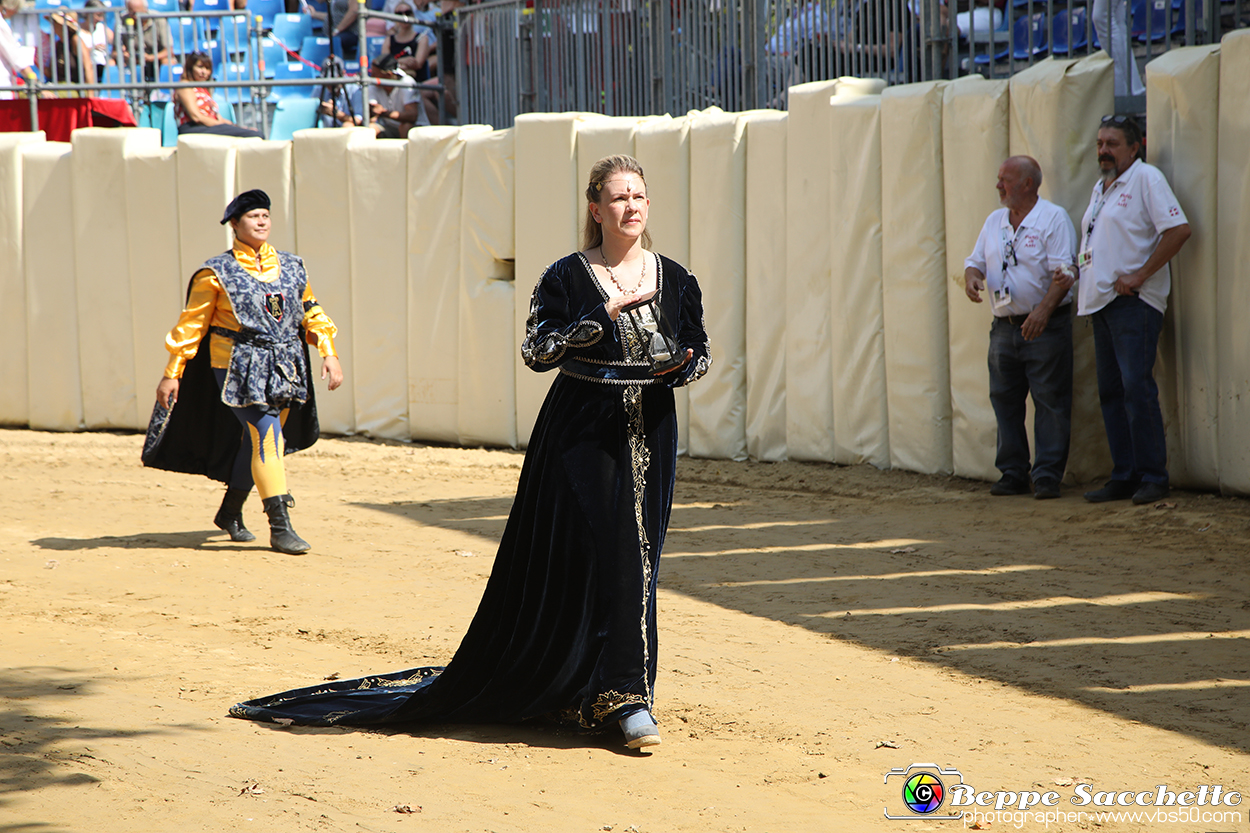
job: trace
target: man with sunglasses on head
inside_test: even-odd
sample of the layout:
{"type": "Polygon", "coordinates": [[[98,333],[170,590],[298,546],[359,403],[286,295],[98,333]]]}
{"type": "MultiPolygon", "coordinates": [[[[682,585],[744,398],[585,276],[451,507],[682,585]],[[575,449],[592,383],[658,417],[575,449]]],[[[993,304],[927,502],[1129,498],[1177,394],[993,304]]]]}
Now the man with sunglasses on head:
{"type": "MultiPolygon", "coordinates": [[[[1100,403],[1113,463],[1111,479],[1101,488],[1084,494],[1090,503],[1130,499],[1136,504],[1151,503],[1169,495],[1164,425],[1152,372],[1170,284],[1169,263],[1191,234],[1187,219],[1161,171],[1142,161],[1143,132],[1133,116],[1111,115],[1103,118],[1096,139],[1100,175],[1081,223],[1082,237],[1079,255],[1078,314],[1092,316],[1100,403]]],[[[1071,286],[1071,281],[1058,279],[1060,286],[1071,286]]]]}
{"type": "Polygon", "coordinates": [[[1054,280],[1055,271],[1072,267],[1077,235],[1065,210],[1038,196],[1043,173],[1035,159],[1018,155],[1004,161],[999,169],[997,187],[1002,208],[989,214],[972,253],[965,261],[965,291],[971,302],[982,303],[981,292],[988,290],[993,314],[989,352],[990,396],[998,427],[996,466],[1003,475],[989,490],[996,496],[1027,494],[1030,490],[1030,455],[1025,423],[1027,394],[1032,396],[1035,408],[1034,437],[1036,446],[1032,470],[1032,489],[1035,499],[1058,498],[1069,450],[1071,417],[1073,356],[1070,288],[1054,280]]]}

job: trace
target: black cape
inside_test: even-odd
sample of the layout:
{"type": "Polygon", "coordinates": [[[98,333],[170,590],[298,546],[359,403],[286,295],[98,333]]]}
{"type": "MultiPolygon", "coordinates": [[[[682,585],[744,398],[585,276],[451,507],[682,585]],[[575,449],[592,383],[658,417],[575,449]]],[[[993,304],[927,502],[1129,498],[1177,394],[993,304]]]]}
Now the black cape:
{"type": "MultiPolygon", "coordinates": [[[[229,483],[234,461],[244,440],[243,428],[229,407],[222,402],[220,389],[212,371],[207,331],[194,356],[187,364],[181,379],[178,399],[172,409],[166,409],[156,402],[149,423],[141,457],[144,466],[169,471],[203,475],[223,483],[229,483]]],[[[304,344],[306,384],[309,399],[304,403],[292,403],[283,431],[285,455],[311,447],[319,437],[319,427],[306,340],[304,344]]]]}

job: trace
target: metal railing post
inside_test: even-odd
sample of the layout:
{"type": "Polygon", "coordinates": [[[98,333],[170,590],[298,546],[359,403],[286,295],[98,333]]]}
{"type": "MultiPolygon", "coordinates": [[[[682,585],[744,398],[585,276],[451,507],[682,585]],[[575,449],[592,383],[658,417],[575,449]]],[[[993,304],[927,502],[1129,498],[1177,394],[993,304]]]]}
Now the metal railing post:
{"type": "Polygon", "coordinates": [[[368,126],[370,122],[369,77],[369,70],[367,48],[367,32],[366,28],[367,18],[365,0],[357,0],[357,6],[358,10],[357,19],[358,43],[357,54],[359,69],[361,100],[361,114],[363,126],[368,126]]]}

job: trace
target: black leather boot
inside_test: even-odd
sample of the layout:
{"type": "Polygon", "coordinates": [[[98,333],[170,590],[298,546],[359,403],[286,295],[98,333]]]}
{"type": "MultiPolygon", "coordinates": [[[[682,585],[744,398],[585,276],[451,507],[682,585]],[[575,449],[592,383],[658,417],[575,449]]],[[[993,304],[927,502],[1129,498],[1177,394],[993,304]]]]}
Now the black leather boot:
{"type": "Polygon", "coordinates": [[[244,527],[241,511],[251,489],[228,488],[214,520],[215,525],[219,528],[228,532],[232,541],[237,542],[249,542],[255,540],[255,535],[244,527]]]}
{"type": "Polygon", "coordinates": [[[279,552],[290,554],[302,554],[310,550],[311,546],[296,534],[292,528],[287,509],[295,504],[292,495],[286,494],[263,499],[262,505],[269,519],[271,535],[270,542],[271,548],[279,552]]]}

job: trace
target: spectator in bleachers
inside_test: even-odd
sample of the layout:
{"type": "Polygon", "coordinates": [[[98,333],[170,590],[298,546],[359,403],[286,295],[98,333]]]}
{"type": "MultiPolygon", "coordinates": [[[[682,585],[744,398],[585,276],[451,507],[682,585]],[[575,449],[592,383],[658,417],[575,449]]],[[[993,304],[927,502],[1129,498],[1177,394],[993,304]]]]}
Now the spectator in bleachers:
{"type": "MultiPolygon", "coordinates": [[[[430,124],[421,94],[410,79],[381,63],[375,63],[369,71],[373,77],[386,80],[408,81],[405,86],[370,86],[370,99],[368,111],[368,124],[380,138],[405,138],[412,127],[430,124]]],[[[361,105],[361,95],[359,86],[351,85],[349,94],[341,86],[335,95],[322,101],[320,112],[323,118],[323,126],[365,126],[365,110],[361,105]]]]}
{"type": "MultiPolygon", "coordinates": [[[[779,88],[784,89],[795,84],[814,80],[811,57],[815,54],[814,45],[817,39],[825,36],[828,31],[828,20],[822,5],[817,2],[810,2],[791,10],[790,14],[779,21],[775,33],[764,43],[772,73],[777,77],[779,88]]],[[[726,56],[728,65],[736,65],[740,59],[735,55],[726,56]]],[[[770,102],[770,106],[784,106],[784,93],[781,99],[770,102]]]]}
{"type": "MultiPolygon", "coordinates": [[[[395,10],[401,5],[408,5],[413,10],[407,13],[412,15],[417,22],[416,30],[420,34],[425,34],[433,44],[436,40],[433,28],[437,22],[439,14],[437,10],[432,8],[430,0],[389,0],[385,0],[383,11],[392,14],[404,14],[395,10]]],[[[388,23],[388,27],[395,25],[388,23]]]]}
{"type": "Polygon", "coordinates": [[[437,60],[438,80],[444,88],[444,109],[449,119],[456,119],[458,115],[458,98],[456,76],[455,28],[453,24],[455,10],[468,3],[458,0],[440,0],[439,15],[443,24],[438,31],[437,60]]]}
{"type": "MultiPolygon", "coordinates": [[[[53,35],[47,40],[48,49],[43,62],[45,77],[50,83],[96,83],[95,70],[87,43],[83,37],[74,12],[59,11],[48,16],[53,35]]],[[[69,95],[79,96],[76,92],[69,95]]]]}
{"type": "MultiPolygon", "coordinates": [[[[235,124],[221,117],[216,103],[209,89],[203,87],[187,88],[176,88],[173,105],[179,135],[193,133],[204,133],[249,138],[263,138],[259,132],[235,124]]],[[[195,82],[204,82],[212,79],[213,65],[211,57],[202,52],[192,52],[185,57],[183,80],[195,82]]]]}
{"type": "Polygon", "coordinates": [[[997,187],[1002,207],[988,216],[971,255],[965,261],[965,293],[972,302],[982,303],[981,292],[988,291],[993,318],[988,355],[990,400],[997,420],[997,448],[995,464],[1003,476],[990,488],[993,496],[1028,494],[1031,480],[1035,499],[1058,498],[1069,452],[1072,397],[1073,355],[1071,291],[1053,280],[1055,270],[1072,266],[1076,245],[1075,230],[1065,210],[1038,196],[1042,175],[1039,164],[1029,156],[1008,158],[999,169],[997,187]],[[1032,467],[1025,425],[1026,397],[1033,398],[1035,452],[1032,467]]]}
{"type": "MultiPolygon", "coordinates": [[[[395,23],[383,46],[379,61],[385,67],[390,59],[410,77],[419,82],[427,80],[430,76],[429,63],[432,46],[432,31],[425,27],[415,27],[411,20],[395,23]]],[[[394,14],[408,16],[413,14],[413,4],[407,0],[398,0],[394,14]]]]}
{"type": "Polygon", "coordinates": [[[906,0],[858,0],[844,21],[839,21],[839,29],[837,73],[868,77],[882,77],[891,82],[909,81],[919,57],[917,28],[915,15],[906,0]]]}
{"type": "MultiPolygon", "coordinates": [[[[972,9],[957,12],[955,16],[958,33],[961,38],[969,38],[974,32],[979,39],[997,28],[1003,23],[1003,10],[989,0],[973,0],[972,9]]],[[[947,5],[944,1],[940,9],[940,18],[943,25],[943,32],[948,19],[949,11],[947,5]]]]}
{"type": "Polygon", "coordinates": [[[1114,77],[1114,96],[1145,96],[1145,90],[1132,49],[1129,4],[1128,0],[1094,0],[1091,12],[1094,27],[1100,43],[1113,61],[1114,77]]]}
{"type": "MultiPolygon", "coordinates": [[[[17,77],[23,78],[28,82],[36,77],[33,67],[34,59],[34,50],[18,42],[8,22],[22,7],[22,0],[0,0],[0,86],[12,86],[17,77]]],[[[0,99],[8,99],[14,97],[13,93],[0,91],[0,99]]]]}
{"type": "MultiPolygon", "coordinates": [[[[129,63],[129,50],[138,50],[140,45],[136,42],[141,39],[142,53],[145,81],[158,81],[160,64],[173,64],[172,51],[173,41],[168,23],[165,19],[132,17],[125,33],[123,43],[127,53],[125,57],[129,63]]],[[[126,0],[127,11],[133,16],[145,15],[149,12],[147,0],[126,0]]]]}
{"type": "Polygon", "coordinates": [[[327,11],[323,12],[309,6],[305,6],[305,12],[315,19],[325,21],[332,17],[333,21],[333,31],[329,33],[331,37],[339,39],[345,59],[355,57],[358,46],[357,20],[358,16],[358,3],[354,0],[331,0],[327,11]]]}
{"type": "Polygon", "coordinates": [[[83,26],[82,36],[87,43],[98,81],[103,79],[106,65],[111,61],[109,56],[115,33],[106,23],[105,12],[93,10],[107,8],[101,0],[88,0],[84,5],[83,26]]]}

